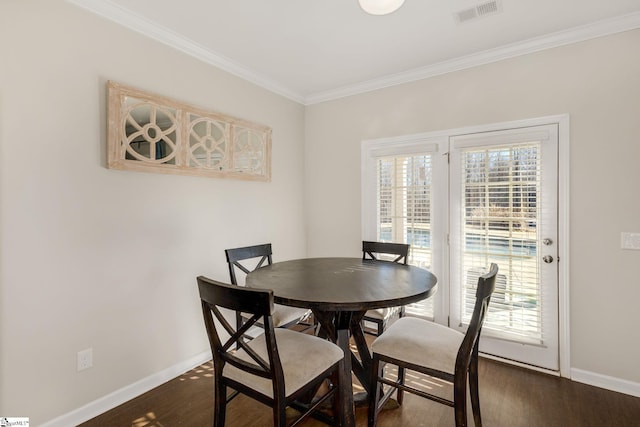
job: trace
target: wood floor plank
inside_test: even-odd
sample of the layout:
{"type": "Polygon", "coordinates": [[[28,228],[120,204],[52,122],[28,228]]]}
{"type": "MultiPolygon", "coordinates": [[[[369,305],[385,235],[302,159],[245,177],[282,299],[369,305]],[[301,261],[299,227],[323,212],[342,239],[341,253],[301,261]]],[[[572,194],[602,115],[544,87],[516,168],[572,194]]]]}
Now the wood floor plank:
{"type": "MultiPolygon", "coordinates": [[[[480,399],[484,426],[492,427],[629,427],[640,426],[640,398],[629,396],[482,358],[480,362],[480,399]]],[[[207,363],[85,423],[80,427],[170,427],[174,426],[211,427],[213,417],[213,376],[211,363],[207,363]]],[[[453,409],[406,393],[404,404],[398,409],[385,410],[380,413],[378,426],[383,427],[412,426],[454,426],[453,409]]],[[[261,427],[271,425],[271,409],[243,396],[239,396],[229,404],[227,412],[227,427],[261,427]]],[[[427,378],[417,376],[412,379],[428,387],[441,388],[444,393],[449,392],[440,384],[427,378]]],[[[366,408],[358,408],[356,414],[356,426],[366,426],[367,417],[366,408]]],[[[324,426],[316,420],[309,420],[302,424],[306,427],[324,426]]],[[[473,426],[473,419],[469,416],[469,425],[473,426]]]]}

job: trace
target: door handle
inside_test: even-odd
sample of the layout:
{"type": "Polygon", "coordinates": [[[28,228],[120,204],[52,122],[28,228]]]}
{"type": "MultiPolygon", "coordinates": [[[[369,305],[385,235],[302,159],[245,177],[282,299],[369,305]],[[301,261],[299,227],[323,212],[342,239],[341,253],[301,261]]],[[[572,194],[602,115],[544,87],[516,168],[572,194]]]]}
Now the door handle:
{"type": "Polygon", "coordinates": [[[545,263],[552,263],[554,259],[553,256],[549,255],[547,255],[542,258],[545,263]]]}

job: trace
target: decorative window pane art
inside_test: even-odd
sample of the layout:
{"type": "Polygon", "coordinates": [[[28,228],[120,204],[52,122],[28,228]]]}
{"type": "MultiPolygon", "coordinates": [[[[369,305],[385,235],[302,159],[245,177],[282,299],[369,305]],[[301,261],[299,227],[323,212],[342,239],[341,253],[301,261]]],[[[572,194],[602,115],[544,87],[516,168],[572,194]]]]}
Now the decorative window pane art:
{"type": "Polygon", "coordinates": [[[271,181],[271,128],[214,112],[205,111],[189,105],[109,81],[107,85],[108,91],[108,169],[115,169],[250,180],[271,181]]]}

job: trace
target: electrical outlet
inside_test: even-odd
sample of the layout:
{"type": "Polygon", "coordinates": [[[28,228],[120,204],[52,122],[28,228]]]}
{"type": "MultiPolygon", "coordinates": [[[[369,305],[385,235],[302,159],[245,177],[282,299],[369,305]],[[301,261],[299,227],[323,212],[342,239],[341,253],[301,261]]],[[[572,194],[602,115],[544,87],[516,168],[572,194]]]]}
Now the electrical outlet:
{"type": "Polygon", "coordinates": [[[79,372],[87,369],[93,367],[92,352],[92,348],[88,348],[77,353],[77,371],[79,372]]]}

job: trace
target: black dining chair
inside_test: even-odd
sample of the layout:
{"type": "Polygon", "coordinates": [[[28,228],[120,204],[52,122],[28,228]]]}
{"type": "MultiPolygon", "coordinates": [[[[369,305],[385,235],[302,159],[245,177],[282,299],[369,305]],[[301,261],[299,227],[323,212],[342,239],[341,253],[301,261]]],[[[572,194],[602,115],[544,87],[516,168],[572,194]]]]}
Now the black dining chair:
{"type": "Polygon", "coordinates": [[[372,373],[376,378],[375,397],[370,400],[368,422],[369,427],[375,427],[379,410],[394,392],[397,391],[397,402],[402,405],[404,391],[450,406],[454,408],[456,427],[467,426],[467,381],[469,386],[474,421],[476,427],[482,427],[478,387],[478,347],[481,330],[495,285],[498,266],[492,263],[487,273],[478,278],[475,305],[466,334],[436,323],[413,317],[404,317],[393,324],[372,343],[373,362],[372,373]],[[406,384],[405,377],[405,370],[415,371],[453,383],[453,399],[447,399],[406,384]],[[394,365],[398,367],[397,381],[384,378],[384,364],[394,365]],[[392,386],[383,394],[383,384],[392,386]]]}
{"type": "MultiPolygon", "coordinates": [[[[409,244],[390,243],[386,242],[362,241],[362,247],[363,259],[380,260],[395,262],[406,265],[408,261],[408,257],[410,246],[409,244]]],[[[402,317],[406,314],[404,306],[399,307],[393,307],[369,310],[365,314],[363,321],[371,322],[376,324],[376,333],[372,333],[369,329],[363,328],[366,333],[379,336],[383,332],[387,325],[389,320],[395,316],[402,317]]]]}
{"type": "MultiPolygon", "coordinates": [[[[269,243],[257,245],[228,249],[225,250],[226,258],[228,265],[231,284],[238,286],[243,285],[238,279],[240,274],[245,275],[258,268],[272,264],[272,245],[269,243]]],[[[275,326],[288,328],[297,324],[302,325],[302,332],[307,332],[313,329],[315,334],[317,331],[317,326],[313,321],[311,310],[275,304],[273,316],[275,326]]],[[[239,328],[246,318],[241,312],[236,312],[236,321],[239,328]]],[[[249,334],[245,338],[250,339],[249,334]]],[[[257,326],[260,326],[259,321],[257,326]]]]}
{"type": "Polygon", "coordinates": [[[311,415],[317,415],[330,425],[341,425],[343,418],[340,405],[342,399],[340,379],[344,364],[344,353],[338,346],[327,340],[283,328],[275,328],[272,313],[274,307],[273,291],[234,286],[199,276],[197,280],[205,325],[213,356],[214,378],[214,427],[224,427],[227,405],[239,392],[273,408],[273,425],[279,427],[287,425],[286,408],[290,406],[303,414],[292,425],[297,425],[311,415]],[[223,309],[250,314],[249,318],[238,329],[223,314],[223,309]],[[264,333],[245,343],[243,336],[247,329],[255,325],[259,320],[263,326],[264,333]],[[318,412],[325,402],[332,397],[333,417],[318,412]],[[309,403],[304,403],[310,394],[319,390],[325,379],[328,385],[309,403]],[[227,396],[227,388],[235,390],[227,396]]]}

